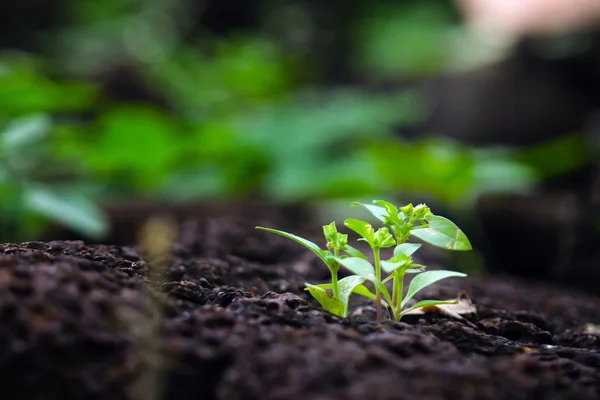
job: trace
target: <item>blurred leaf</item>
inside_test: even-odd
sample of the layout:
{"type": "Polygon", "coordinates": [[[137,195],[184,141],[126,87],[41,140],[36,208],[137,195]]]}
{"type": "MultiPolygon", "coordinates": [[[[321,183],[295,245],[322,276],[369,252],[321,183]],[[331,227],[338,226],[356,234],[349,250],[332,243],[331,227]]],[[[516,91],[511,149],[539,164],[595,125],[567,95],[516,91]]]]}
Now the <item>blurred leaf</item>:
{"type": "Polygon", "coordinates": [[[42,186],[27,186],[24,193],[25,203],[27,208],[48,218],[80,232],[94,238],[99,238],[106,234],[108,230],[108,225],[101,212],[88,198],[77,193],[60,193],[42,186]]]}
{"type": "Polygon", "coordinates": [[[475,149],[444,139],[438,138],[409,143],[400,140],[376,142],[372,144],[371,153],[380,175],[393,187],[408,193],[426,193],[446,202],[455,204],[467,202],[482,192],[522,190],[530,187],[536,182],[536,176],[533,170],[515,157],[514,151],[498,149],[475,149]]]}
{"type": "Polygon", "coordinates": [[[1,137],[0,148],[5,152],[17,152],[22,151],[46,138],[52,126],[52,121],[47,115],[41,114],[36,114],[12,120],[5,129],[1,137]]]}
{"type": "Polygon", "coordinates": [[[225,197],[231,193],[226,184],[227,181],[222,170],[215,166],[209,165],[202,167],[184,169],[171,173],[160,189],[156,194],[164,198],[175,201],[190,201],[209,198],[225,197]]]}
{"type": "Polygon", "coordinates": [[[32,60],[23,58],[19,59],[9,59],[3,64],[0,58],[0,104],[0,114],[17,115],[36,113],[62,111],[73,111],[84,110],[90,107],[96,99],[97,91],[95,87],[89,84],[69,82],[55,82],[40,74],[32,60]]]}
{"type": "Polygon", "coordinates": [[[88,151],[83,160],[95,173],[110,179],[116,176],[136,189],[147,190],[158,188],[172,172],[176,165],[181,148],[179,144],[179,124],[164,114],[151,108],[126,106],[110,110],[98,121],[97,130],[97,138],[88,144],[88,151]]]}
{"type": "Polygon", "coordinates": [[[591,161],[592,157],[592,149],[585,135],[581,134],[569,134],[563,136],[529,148],[518,152],[517,159],[536,171],[542,178],[547,179],[577,170],[591,161]]]}
{"type": "Polygon", "coordinates": [[[426,2],[406,4],[401,2],[397,5],[385,4],[379,7],[373,7],[373,12],[363,17],[356,36],[359,45],[356,62],[361,71],[374,80],[379,76],[396,78],[431,75],[441,70],[451,57],[449,36],[455,26],[450,17],[449,8],[440,7],[437,3],[426,2]]]}

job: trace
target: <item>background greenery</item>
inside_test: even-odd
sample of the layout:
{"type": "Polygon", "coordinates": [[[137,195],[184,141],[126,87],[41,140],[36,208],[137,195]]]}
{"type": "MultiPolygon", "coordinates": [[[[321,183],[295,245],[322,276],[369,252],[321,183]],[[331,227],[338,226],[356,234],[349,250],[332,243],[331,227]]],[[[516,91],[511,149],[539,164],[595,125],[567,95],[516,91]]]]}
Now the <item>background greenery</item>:
{"type": "MultiPolygon", "coordinates": [[[[27,20],[36,10],[11,15],[13,40],[5,40],[0,49],[0,195],[2,241],[39,238],[48,221],[59,222],[94,238],[101,238],[109,228],[101,206],[135,198],[174,202],[250,197],[288,203],[346,198],[416,194],[452,205],[469,205],[481,192],[525,190],[548,173],[547,160],[564,151],[563,142],[548,149],[475,148],[444,137],[444,132],[428,132],[411,141],[402,137],[403,130],[426,118],[430,111],[416,84],[443,73],[473,67],[502,55],[468,44],[467,33],[450,4],[442,1],[384,2],[357,1],[351,8],[343,2],[263,1],[194,2],[178,0],[70,0],[61,3],[48,1],[50,13],[27,20]]],[[[578,166],[579,158],[559,165],[551,163],[559,172],[578,166]]]]}

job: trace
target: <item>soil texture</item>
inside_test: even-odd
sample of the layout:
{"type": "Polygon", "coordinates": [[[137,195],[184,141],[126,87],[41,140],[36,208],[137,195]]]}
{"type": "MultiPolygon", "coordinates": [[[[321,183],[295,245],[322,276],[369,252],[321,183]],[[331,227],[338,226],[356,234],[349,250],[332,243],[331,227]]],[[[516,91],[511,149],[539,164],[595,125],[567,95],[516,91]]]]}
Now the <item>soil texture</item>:
{"type": "Polygon", "coordinates": [[[464,289],[477,306],[477,313],[466,316],[471,325],[440,315],[409,316],[401,322],[386,321],[378,327],[371,303],[355,301],[350,318],[344,319],[325,313],[303,290],[304,282],[325,282],[329,271],[298,245],[281,237],[255,231],[248,224],[222,219],[218,224],[192,221],[182,226],[179,240],[168,253],[150,258],[145,252],[129,247],[84,244],[77,241],[32,242],[0,245],[0,399],[201,399],[246,400],[405,399],[600,399],[600,298],[551,284],[528,282],[505,276],[444,280],[420,293],[419,298],[451,298],[464,289]]]}

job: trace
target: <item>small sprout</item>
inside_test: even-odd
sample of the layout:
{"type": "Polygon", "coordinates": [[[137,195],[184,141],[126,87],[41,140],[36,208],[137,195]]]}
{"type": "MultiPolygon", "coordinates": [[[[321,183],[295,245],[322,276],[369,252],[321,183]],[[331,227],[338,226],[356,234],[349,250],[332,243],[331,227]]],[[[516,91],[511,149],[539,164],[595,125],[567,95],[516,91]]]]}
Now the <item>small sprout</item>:
{"type": "Polygon", "coordinates": [[[348,236],[347,234],[342,234],[338,233],[336,226],[334,221],[331,224],[323,226],[324,235],[327,241],[327,248],[331,250],[338,251],[343,250],[347,244],[348,236]]]}
{"type": "Polygon", "coordinates": [[[386,248],[394,246],[396,242],[391,234],[389,233],[388,228],[384,227],[379,229],[375,234],[375,238],[374,243],[375,247],[382,248],[386,248]]]}
{"type": "Polygon", "coordinates": [[[424,265],[413,263],[412,256],[422,245],[417,243],[406,243],[412,235],[432,245],[450,250],[460,251],[471,250],[471,245],[465,234],[451,221],[443,217],[434,215],[426,205],[422,204],[415,206],[409,204],[399,209],[389,202],[378,200],[372,204],[352,203],[364,207],[385,226],[376,230],[367,222],[357,219],[346,219],[344,225],[360,236],[358,240],[367,242],[373,254],[373,264],[369,261],[368,257],[348,244],[348,235],[339,233],[334,222],[322,227],[328,250],[324,250],[310,241],[288,233],[268,228],[257,228],[281,235],[297,242],[310,249],[324,262],[331,272],[331,282],[317,285],[306,283],[307,289],[325,310],[342,317],[347,317],[350,297],[353,293],[376,301],[377,317],[378,324],[382,322],[382,306],[386,307],[395,320],[400,320],[402,316],[420,309],[431,309],[452,310],[443,306],[457,304],[457,300],[423,300],[407,308],[408,302],[422,289],[440,280],[452,277],[466,277],[463,273],[443,270],[427,271],[424,265]],[[403,296],[403,282],[405,274],[417,274],[410,283],[407,293],[403,296]],[[387,260],[381,260],[380,249],[394,247],[393,257],[387,260]],[[338,281],[338,270],[341,265],[355,274],[338,281]],[[367,281],[371,282],[375,289],[375,295],[363,284],[367,281]],[[388,280],[394,282],[391,293],[385,284],[388,280]],[[382,271],[388,276],[382,280],[382,271]]]}
{"type": "Polygon", "coordinates": [[[365,282],[364,278],[358,276],[350,277],[338,280],[338,272],[340,264],[336,259],[342,250],[349,255],[357,255],[361,253],[347,244],[348,235],[338,233],[334,221],[331,224],[323,226],[323,231],[327,244],[328,250],[323,250],[316,244],[308,240],[286,232],[269,228],[261,227],[255,228],[280,235],[296,242],[306,247],[318,256],[328,268],[331,274],[331,284],[315,285],[306,283],[306,289],[321,305],[326,310],[336,315],[343,317],[347,317],[349,297],[352,292],[359,293],[364,295],[366,288],[363,290],[359,287],[365,282]],[[332,295],[327,291],[331,289],[332,295]]]}

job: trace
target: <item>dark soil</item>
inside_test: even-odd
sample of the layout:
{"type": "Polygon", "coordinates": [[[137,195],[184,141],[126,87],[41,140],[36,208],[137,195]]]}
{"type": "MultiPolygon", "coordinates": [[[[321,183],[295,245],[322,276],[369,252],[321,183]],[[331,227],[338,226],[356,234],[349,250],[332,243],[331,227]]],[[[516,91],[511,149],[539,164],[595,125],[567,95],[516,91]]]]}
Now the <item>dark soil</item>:
{"type": "Polygon", "coordinates": [[[303,283],[326,281],[328,272],[298,245],[238,223],[222,220],[219,224],[189,223],[170,254],[151,260],[133,248],[97,245],[87,246],[82,242],[35,242],[0,245],[0,399],[258,399],[420,399],[600,399],[600,335],[600,298],[546,284],[530,283],[507,277],[453,279],[431,286],[421,297],[448,298],[465,289],[479,309],[476,315],[467,316],[473,327],[440,315],[412,316],[399,323],[387,321],[380,328],[374,323],[375,313],[368,303],[355,303],[352,316],[344,320],[322,311],[302,290],[303,283]]]}

